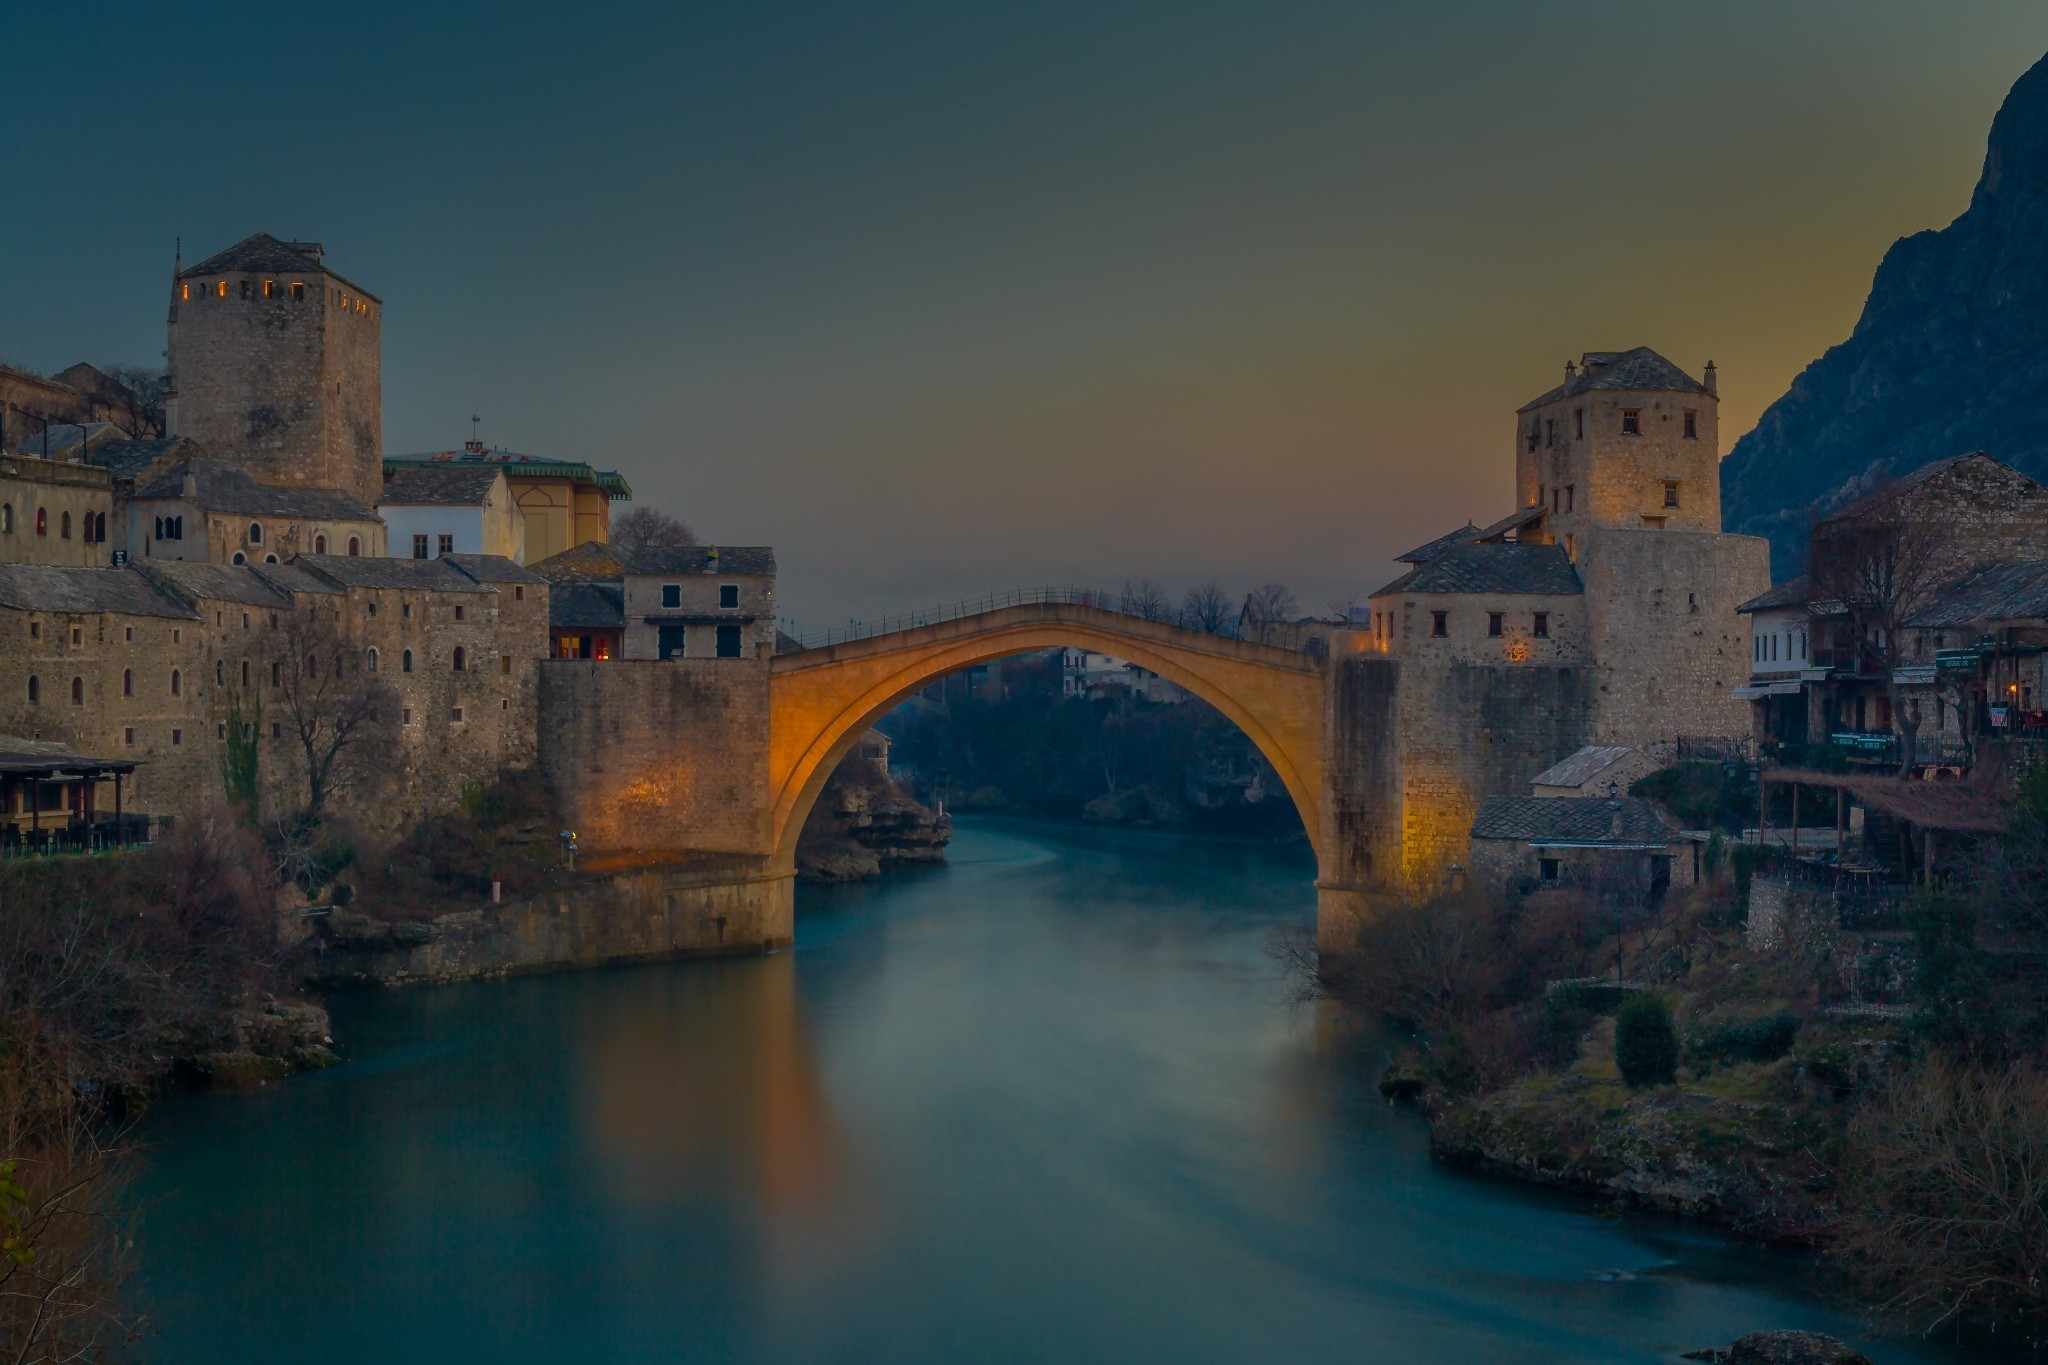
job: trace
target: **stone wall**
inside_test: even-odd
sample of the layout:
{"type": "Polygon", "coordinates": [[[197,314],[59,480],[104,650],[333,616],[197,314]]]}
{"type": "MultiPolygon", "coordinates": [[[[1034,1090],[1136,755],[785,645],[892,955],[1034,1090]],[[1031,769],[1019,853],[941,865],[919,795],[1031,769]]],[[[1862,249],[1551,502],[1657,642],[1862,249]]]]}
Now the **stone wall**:
{"type": "Polygon", "coordinates": [[[9,454],[0,457],[0,563],[98,566],[107,564],[120,530],[112,518],[112,480],[107,471],[98,467],[9,454]],[[85,517],[107,516],[107,541],[89,539],[85,517]]]}
{"type": "Polygon", "coordinates": [[[667,660],[551,660],[538,665],[541,762],[585,851],[618,855],[690,849],[761,855],[771,851],[768,787],[770,704],[767,659],[683,659],[667,660]]]}
{"type": "Polygon", "coordinates": [[[1319,866],[1319,941],[1333,948],[1340,948],[1377,906],[1401,888],[1402,836],[1399,747],[1395,740],[1402,668],[1399,660],[1375,653],[1331,654],[1326,665],[1324,727],[1326,738],[1319,866]]]}
{"type": "Polygon", "coordinates": [[[1583,595],[1410,592],[1373,598],[1374,611],[1385,612],[1391,627],[1387,647],[1418,668],[1445,668],[1454,663],[1541,666],[1570,665],[1582,662],[1586,652],[1587,610],[1583,595]],[[1446,635],[1433,635],[1435,612],[1443,611],[1446,635]],[[1500,636],[1490,635],[1490,617],[1496,612],[1502,616],[1500,636]],[[1537,614],[1546,617],[1547,638],[1535,635],[1537,614]]]}
{"type": "Polygon", "coordinates": [[[788,947],[793,939],[793,878],[761,876],[756,869],[721,865],[636,872],[592,879],[566,890],[502,906],[478,905],[425,920],[393,924],[339,911],[312,920],[312,933],[299,949],[298,963],[316,982],[392,984],[445,981],[631,962],[769,951],[788,947]]]}
{"type": "Polygon", "coordinates": [[[1768,544],[1759,538],[1681,531],[1602,529],[1585,533],[1578,560],[1589,617],[1589,648],[1596,673],[1596,715],[1589,743],[1639,746],[1680,735],[1745,735],[1753,729],[1749,706],[1732,697],[1732,689],[1747,683],[1750,671],[1750,630],[1734,608],[1769,588],[1768,544]]]}

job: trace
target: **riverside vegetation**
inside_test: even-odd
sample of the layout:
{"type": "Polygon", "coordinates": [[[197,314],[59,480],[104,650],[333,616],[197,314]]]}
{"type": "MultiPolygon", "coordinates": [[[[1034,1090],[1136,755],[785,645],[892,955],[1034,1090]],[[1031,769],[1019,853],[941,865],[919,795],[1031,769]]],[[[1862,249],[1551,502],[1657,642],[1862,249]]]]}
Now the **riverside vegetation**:
{"type": "MultiPolygon", "coordinates": [[[[1458,893],[1396,908],[1367,929],[1351,954],[1322,965],[1319,988],[1355,1010],[1393,1021],[1413,1042],[1383,1075],[1382,1092],[1423,1109],[1438,1159],[1579,1192],[1614,1204],[1696,1216],[1753,1239],[1821,1248],[1846,1289],[1883,1319],[1922,1330],[1961,1325],[2040,1344],[2048,1335],[2048,1031],[2039,982],[2048,954],[2048,773],[2025,781],[2005,834],[1906,906],[1910,951],[1842,932],[1826,905],[1792,906],[1773,936],[1749,934],[1750,849],[1709,846],[1710,879],[1651,908],[1618,906],[1596,889],[1535,890],[1501,899],[1458,893]]],[[[1711,773],[1660,776],[1663,791],[1712,791],[1711,773]]]]}

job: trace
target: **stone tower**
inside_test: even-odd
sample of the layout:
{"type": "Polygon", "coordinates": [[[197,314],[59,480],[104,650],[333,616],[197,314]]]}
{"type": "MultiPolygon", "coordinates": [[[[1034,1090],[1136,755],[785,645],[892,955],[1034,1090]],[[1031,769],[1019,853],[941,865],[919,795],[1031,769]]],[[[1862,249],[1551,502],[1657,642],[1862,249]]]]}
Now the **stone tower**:
{"type": "Polygon", "coordinates": [[[382,301],[327,269],[318,243],[284,242],[260,233],[192,267],[175,270],[168,322],[170,394],[166,404],[169,433],[198,441],[213,457],[236,464],[266,483],[340,489],[373,506],[382,483],[380,344],[382,301]]]}
{"type": "Polygon", "coordinates": [[[1573,550],[1590,529],[1720,530],[1718,425],[1714,367],[1709,363],[1702,383],[1645,346],[1626,351],[1586,353],[1577,365],[1567,364],[1564,382],[1517,411],[1517,501],[1523,508],[1544,507],[1549,535],[1573,550]]]}

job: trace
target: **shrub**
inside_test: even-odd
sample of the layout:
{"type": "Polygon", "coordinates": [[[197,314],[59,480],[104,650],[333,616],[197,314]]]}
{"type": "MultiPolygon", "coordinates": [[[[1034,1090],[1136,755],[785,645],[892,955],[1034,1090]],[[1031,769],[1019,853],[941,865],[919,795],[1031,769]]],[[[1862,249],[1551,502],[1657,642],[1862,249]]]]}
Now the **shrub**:
{"type": "Polygon", "coordinates": [[[1644,992],[1634,995],[1623,1004],[1616,1017],[1614,1053],[1616,1063],[1625,1082],[1632,1088],[1671,1083],[1675,1078],[1679,1046],[1669,1007],[1660,993],[1644,992]]]}

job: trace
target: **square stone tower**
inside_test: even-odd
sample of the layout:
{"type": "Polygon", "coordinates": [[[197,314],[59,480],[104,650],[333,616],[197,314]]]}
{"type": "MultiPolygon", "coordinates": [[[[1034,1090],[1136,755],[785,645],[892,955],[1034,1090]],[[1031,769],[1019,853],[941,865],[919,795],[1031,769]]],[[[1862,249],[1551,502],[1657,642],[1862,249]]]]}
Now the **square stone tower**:
{"type": "Polygon", "coordinates": [[[1709,363],[1702,383],[1645,346],[1626,351],[1585,353],[1578,365],[1567,364],[1564,382],[1517,411],[1517,501],[1523,508],[1543,507],[1550,536],[1573,551],[1589,529],[1720,530],[1718,425],[1714,367],[1709,363]]]}
{"type": "Polygon", "coordinates": [[[338,489],[374,506],[382,482],[380,343],[382,301],[326,268],[319,243],[285,242],[261,233],[175,275],[168,318],[170,393],[166,405],[169,433],[198,441],[212,457],[237,465],[264,483],[338,489]]]}

